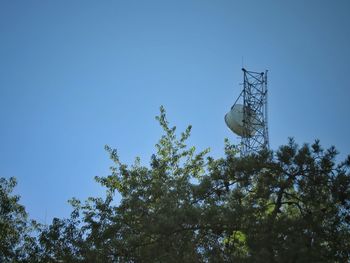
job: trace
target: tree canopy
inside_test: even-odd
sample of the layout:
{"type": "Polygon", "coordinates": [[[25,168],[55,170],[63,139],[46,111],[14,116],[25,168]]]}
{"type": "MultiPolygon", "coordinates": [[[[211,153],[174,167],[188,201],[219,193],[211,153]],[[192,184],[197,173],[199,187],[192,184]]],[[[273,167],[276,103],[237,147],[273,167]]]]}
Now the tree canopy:
{"type": "Polygon", "coordinates": [[[266,150],[244,157],[239,156],[237,147],[225,141],[224,157],[216,159],[209,156],[209,150],[197,152],[195,147],[187,146],[186,142],[190,135],[191,125],[178,137],[175,127],[169,126],[164,108],[157,118],[164,132],[156,146],[156,152],[152,155],[148,166],[142,165],[139,157],[131,167],[121,162],[116,149],[105,146],[114,164],[110,169],[111,173],[104,177],[96,177],[96,181],[106,188],[105,198],[92,197],[85,201],[74,199],[70,200],[73,209],[69,219],[55,218],[49,226],[34,224],[35,232],[31,234],[24,209],[18,202],[18,197],[10,196],[15,181],[1,179],[0,258],[3,262],[288,262],[348,262],[350,258],[350,156],[344,162],[336,162],[337,150],[333,147],[324,150],[318,141],[300,146],[292,139],[276,151],[266,150]],[[120,203],[115,200],[116,192],[121,195],[120,203]]]}

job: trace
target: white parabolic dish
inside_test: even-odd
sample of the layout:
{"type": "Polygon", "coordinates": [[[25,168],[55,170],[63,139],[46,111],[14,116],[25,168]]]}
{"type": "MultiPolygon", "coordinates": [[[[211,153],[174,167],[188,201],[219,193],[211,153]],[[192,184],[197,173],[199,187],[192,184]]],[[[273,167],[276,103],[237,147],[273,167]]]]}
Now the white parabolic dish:
{"type": "MultiPolygon", "coordinates": [[[[261,128],[261,124],[253,124],[253,125],[252,129],[248,130],[244,130],[243,119],[243,112],[244,106],[240,104],[235,104],[231,109],[225,116],[225,120],[226,124],[233,132],[242,137],[251,137],[255,134],[255,130],[261,128]]],[[[250,123],[254,123],[254,120],[256,120],[256,114],[251,109],[250,112],[250,119],[251,117],[250,123]]]]}

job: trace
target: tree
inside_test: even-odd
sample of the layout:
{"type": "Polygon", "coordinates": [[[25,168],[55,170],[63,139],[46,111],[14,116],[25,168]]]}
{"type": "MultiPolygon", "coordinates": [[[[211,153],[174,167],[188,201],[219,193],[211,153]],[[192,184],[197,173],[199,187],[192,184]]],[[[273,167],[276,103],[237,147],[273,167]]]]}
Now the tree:
{"type": "Polygon", "coordinates": [[[8,179],[0,177],[0,262],[30,262],[33,257],[37,252],[36,238],[32,234],[38,226],[35,221],[30,221],[24,207],[19,204],[19,196],[11,194],[17,183],[14,177],[8,179]]]}
{"type": "Polygon", "coordinates": [[[241,163],[243,169],[235,167],[228,175],[233,175],[235,170],[247,175],[246,179],[247,184],[233,190],[244,192],[244,215],[247,216],[241,232],[246,234],[247,244],[250,252],[247,258],[247,262],[347,262],[350,258],[349,250],[350,244],[350,195],[349,158],[344,162],[336,165],[334,160],[337,153],[334,147],[324,151],[317,140],[311,147],[306,144],[299,148],[292,139],[288,145],[280,147],[275,156],[270,153],[262,153],[258,156],[253,156],[231,163],[241,163]]]}
{"type": "Polygon", "coordinates": [[[73,198],[70,202],[74,208],[70,219],[54,219],[52,224],[41,231],[38,245],[37,262],[307,262],[348,262],[350,258],[350,173],[350,157],[343,162],[335,163],[337,153],[334,147],[323,151],[318,140],[312,145],[305,144],[300,147],[291,138],[288,144],[279,148],[276,152],[264,150],[257,154],[242,158],[238,156],[237,148],[226,140],[224,157],[217,159],[208,156],[209,149],[196,153],[195,147],[187,147],[186,142],[190,135],[190,126],[177,139],[175,127],[169,127],[163,107],[160,114],[157,118],[165,133],[156,145],[156,152],[151,157],[150,166],[143,166],[137,157],[133,166],[128,166],[120,161],[117,150],[105,146],[114,164],[111,168],[111,174],[105,177],[96,177],[97,182],[106,188],[106,198],[89,198],[85,203],[73,198]],[[122,196],[120,202],[115,201],[116,192],[122,196]]]}

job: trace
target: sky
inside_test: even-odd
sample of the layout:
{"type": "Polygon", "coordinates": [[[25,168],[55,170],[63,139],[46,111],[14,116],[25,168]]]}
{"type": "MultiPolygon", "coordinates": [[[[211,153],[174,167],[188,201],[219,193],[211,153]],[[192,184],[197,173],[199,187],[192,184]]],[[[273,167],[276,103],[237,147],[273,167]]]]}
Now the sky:
{"type": "Polygon", "coordinates": [[[66,200],[75,197],[83,200],[90,196],[103,196],[104,189],[94,181],[94,176],[107,176],[112,163],[104,149],[105,144],[117,149],[122,161],[131,165],[136,156],[140,156],[143,164],[147,165],[162,132],[154,117],[159,114],[159,107],[164,104],[170,124],[178,127],[179,132],[193,124],[192,135],[189,142],[200,150],[210,147],[212,157],[223,157],[224,137],[237,144],[240,139],[225,126],[224,117],[241,91],[243,78],[242,66],[253,71],[268,71],[268,112],[270,145],[273,150],[288,142],[288,137],[294,137],[298,144],[311,143],[318,138],[324,147],[335,145],[343,159],[350,151],[350,126],[349,117],[350,79],[349,75],[350,61],[350,1],[312,0],[306,1],[254,0],[163,0],[93,1],[83,0],[37,1],[1,0],[0,8],[0,177],[15,177],[19,180],[16,189],[31,218],[47,224],[54,217],[68,217],[71,210],[66,200]]]}

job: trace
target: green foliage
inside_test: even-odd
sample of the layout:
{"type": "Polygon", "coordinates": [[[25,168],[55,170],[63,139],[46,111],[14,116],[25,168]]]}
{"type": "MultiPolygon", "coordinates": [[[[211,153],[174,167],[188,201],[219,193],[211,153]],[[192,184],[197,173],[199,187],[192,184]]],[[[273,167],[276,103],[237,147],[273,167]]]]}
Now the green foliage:
{"type": "Polygon", "coordinates": [[[8,179],[0,178],[0,262],[31,262],[31,257],[37,253],[36,239],[30,234],[39,226],[33,221],[29,221],[24,207],[19,204],[19,196],[11,194],[17,183],[14,177],[8,179]]]}
{"type": "Polygon", "coordinates": [[[90,198],[84,202],[74,199],[70,201],[73,211],[70,219],[54,219],[51,225],[41,229],[36,246],[36,262],[307,262],[348,262],[350,258],[350,189],[349,158],[337,165],[335,158],[337,153],[334,147],[324,150],[318,141],[311,145],[298,146],[293,139],[276,151],[263,151],[258,154],[240,158],[236,147],[225,141],[225,157],[217,159],[208,156],[209,150],[199,152],[185,144],[190,135],[191,125],[177,138],[176,127],[170,127],[166,117],[165,111],[162,107],[157,119],[164,132],[156,146],[156,152],[152,155],[148,166],[143,166],[139,158],[130,166],[122,163],[116,150],[105,146],[113,163],[110,175],[103,177],[96,177],[96,181],[106,188],[106,198],[90,198]],[[117,193],[122,197],[119,203],[114,200],[117,193]]]}

